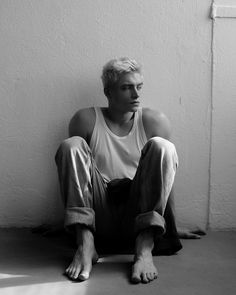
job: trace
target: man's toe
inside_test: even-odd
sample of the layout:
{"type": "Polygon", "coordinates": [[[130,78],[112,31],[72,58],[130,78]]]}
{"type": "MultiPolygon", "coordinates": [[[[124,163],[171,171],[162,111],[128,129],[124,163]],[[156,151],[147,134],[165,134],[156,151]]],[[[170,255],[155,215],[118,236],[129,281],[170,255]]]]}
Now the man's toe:
{"type": "Polygon", "coordinates": [[[154,273],[154,279],[157,279],[158,275],[158,273],[154,273]]]}
{"type": "Polygon", "coordinates": [[[147,276],[148,280],[150,281],[154,280],[154,274],[152,273],[148,273],[147,276]]]}
{"type": "Polygon", "coordinates": [[[68,268],[66,271],[67,276],[72,279],[73,277],[73,269],[72,268],[68,268]]]}
{"type": "Polygon", "coordinates": [[[69,277],[74,280],[76,279],[76,270],[73,268],[69,274],[69,277]]]}
{"type": "Polygon", "coordinates": [[[144,273],[141,275],[142,279],[143,284],[144,283],[148,283],[149,281],[149,280],[146,273],[144,273]]]}
{"type": "Polygon", "coordinates": [[[137,273],[133,273],[131,277],[131,282],[136,283],[140,283],[141,281],[140,275],[137,273]]]}
{"type": "Polygon", "coordinates": [[[73,277],[71,277],[75,280],[77,280],[79,276],[80,270],[79,268],[76,268],[73,273],[73,277]]]}
{"type": "Polygon", "coordinates": [[[78,276],[78,277],[81,281],[85,281],[85,280],[89,279],[89,275],[90,275],[89,271],[85,271],[85,270],[81,272],[78,276]]]}

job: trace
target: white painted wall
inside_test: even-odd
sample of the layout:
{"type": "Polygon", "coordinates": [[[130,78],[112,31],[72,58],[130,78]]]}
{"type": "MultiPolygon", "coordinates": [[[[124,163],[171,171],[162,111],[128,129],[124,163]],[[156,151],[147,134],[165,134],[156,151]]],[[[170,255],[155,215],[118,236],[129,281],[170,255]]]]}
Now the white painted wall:
{"type": "Polygon", "coordinates": [[[145,70],[145,86],[143,96],[143,106],[147,105],[164,111],[172,121],[174,134],[173,139],[179,152],[180,166],[176,182],[176,204],[179,223],[189,225],[198,224],[203,227],[208,223],[209,195],[210,125],[211,111],[211,30],[212,22],[209,17],[211,0],[200,1],[196,0],[147,0],[95,0],[69,0],[33,1],[2,0],[0,4],[0,131],[0,188],[0,226],[30,226],[48,222],[55,222],[62,218],[62,206],[60,200],[54,157],[57,146],[67,135],[67,126],[70,118],[78,108],[105,103],[100,79],[101,69],[106,61],[116,56],[130,56],[142,62],[145,70]]]}
{"type": "Polygon", "coordinates": [[[213,23],[213,101],[212,124],[212,143],[211,164],[210,209],[210,226],[215,229],[236,228],[236,83],[235,79],[236,75],[236,40],[235,36],[236,30],[236,0],[215,0],[216,10],[216,17],[213,23]]]}

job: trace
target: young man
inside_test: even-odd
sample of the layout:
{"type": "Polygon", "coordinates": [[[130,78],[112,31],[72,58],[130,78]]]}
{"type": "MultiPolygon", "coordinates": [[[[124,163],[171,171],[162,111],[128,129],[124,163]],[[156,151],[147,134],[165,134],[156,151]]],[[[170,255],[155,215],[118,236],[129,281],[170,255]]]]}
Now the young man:
{"type": "MultiPolygon", "coordinates": [[[[132,268],[131,281],[135,283],[147,283],[157,278],[157,270],[153,262],[152,253],[155,241],[158,250],[159,242],[164,235],[171,239],[170,229],[176,233],[175,223],[171,207],[170,198],[178,161],[175,145],[169,141],[171,129],[169,120],[163,113],[146,108],[140,108],[143,79],[140,65],[135,61],[128,58],[113,59],[104,66],[102,77],[104,92],[108,100],[108,107],[100,108],[91,108],[79,110],[72,119],[69,126],[69,137],[60,146],[56,155],[61,192],[65,203],[65,228],[75,234],[78,248],[71,263],[65,272],[70,279],[88,280],[92,268],[92,264],[97,262],[98,258],[94,242],[97,236],[110,240],[119,238],[121,242],[126,243],[127,238],[133,238],[135,242],[134,253],[134,263],[132,268]]],[[[177,239],[177,246],[174,253],[182,247],[177,239]]]]}

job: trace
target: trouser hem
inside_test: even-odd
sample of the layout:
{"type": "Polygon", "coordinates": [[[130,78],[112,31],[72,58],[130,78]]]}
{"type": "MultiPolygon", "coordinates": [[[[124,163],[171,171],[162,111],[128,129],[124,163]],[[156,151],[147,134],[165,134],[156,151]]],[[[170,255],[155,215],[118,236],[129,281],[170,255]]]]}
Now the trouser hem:
{"type": "Polygon", "coordinates": [[[79,207],[74,207],[70,208],[67,208],[65,214],[65,220],[64,225],[66,229],[66,230],[71,231],[71,226],[78,224],[83,225],[87,227],[94,232],[95,232],[95,213],[93,209],[92,208],[84,207],[83,208],[79,207]]]}
{"type": "Polygon", "coordinates": [[[158,212],[154,211],[150,211],[150,212],[143,213],[138,215],[135,220],[135,233],[139,233],[141,231],[152,227],[155,231],[155,235],[156,234],[159,236],[164,234],[165,232],[165,220],[158,212]]]}

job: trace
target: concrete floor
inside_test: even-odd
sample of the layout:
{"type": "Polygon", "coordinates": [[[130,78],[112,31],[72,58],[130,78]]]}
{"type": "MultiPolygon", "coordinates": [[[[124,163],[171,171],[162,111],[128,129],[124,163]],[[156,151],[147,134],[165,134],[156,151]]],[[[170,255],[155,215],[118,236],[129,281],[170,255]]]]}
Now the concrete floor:
{"type": "Polygon", "coordinates": [[[159,278],[150,284],[144,285],[130,285],[128,278],[132,260],[132,255],[114,255],[103,257],[93,269],[90,280],[82,283],[72,282],[63,276],[64,269],[70,261],[74,251],[65,241],[59,242],[59,237],[48,238],[32,233],[28,230],[5,230],[0,230],[0,295],[11,294],[23,295],[44,294],[56,295],[65,294],[94,295],[133,294],[137,295],[141,294],[176,295],[194,294],[201,295],[219,294],[236,295],[236,232],[209,232],[200,240],[182,240],[184,248],[175,256],[158,256],[154,258],[159,271],[159,278]]]}

